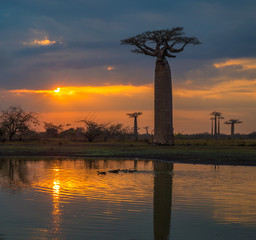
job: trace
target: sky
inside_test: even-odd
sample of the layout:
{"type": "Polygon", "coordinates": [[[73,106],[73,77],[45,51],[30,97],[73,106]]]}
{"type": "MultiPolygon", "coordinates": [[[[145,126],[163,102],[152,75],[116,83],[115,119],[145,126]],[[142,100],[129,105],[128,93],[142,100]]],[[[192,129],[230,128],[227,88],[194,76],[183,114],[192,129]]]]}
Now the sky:
{"type": "Polygon", "coordinates": [[[230,126],[223,124],[225,120],[238,119],[244,122],[236,126],[236,132],[245,133],[256,131],[256,14],[256,2],[252,0],[181,0],[177,1],[163,0],[156,1],[150,0],[43,0],[0,0],[0,109],[5,109],[12,105],[20,105],[24,110],[38,113],[41,121],[60,123],[69,123],[75,127],[80,119],[89,118],[99,122],[122,123],[126,126],[132,126],[133,122],[126,114],[138,111],[143,112],[138,121],[141,133],[146,125],[153,129],[153,91],[155,58],[149,56],[133,54],[129,45],[120,45],[120,40],[136,35],[145,31],[168,29],[175,27],[184,27],[185,35],[197,37],[203,44],[196,46],[188,46],[174,59],[169,59],[172,73],[174,114],[174,132],[179,133],[195,133],[210,132],[210,112],[215,111],[222,112],[225,119],[221,124],[221,132],[229,134],[230,126]]]}

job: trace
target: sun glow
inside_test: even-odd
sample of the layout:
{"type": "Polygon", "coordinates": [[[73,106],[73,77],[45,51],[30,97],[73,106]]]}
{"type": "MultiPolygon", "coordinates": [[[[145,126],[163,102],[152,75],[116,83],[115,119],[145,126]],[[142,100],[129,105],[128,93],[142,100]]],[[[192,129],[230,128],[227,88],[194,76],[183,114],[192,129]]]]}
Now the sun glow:
{"type": "Polygon", "coordinates": [[[59,93],[60,92],[60,88],[58,88],[54,90],[55,93],[59,93]]]}
{"type": "Polygon", "coordinates": [[[95,94],[108,96],[109,95],[119,95],[132,96],[135,94],[144,93],[153,91],[153,87],[150,83],[149,85],[138,86],[128,85],[121,85],[99,86],[86,86],[74,87],[70,86],[64,87],[57,87],[56,89],[52,90],[33,90],[23,89],[13,90],[9,90],[9,92],[13,93],[22,94],[31,93],[31,94],[35,93],[36,94],[65,95],[80,94],[78,95],[85,94],[95,94]]]}
{"type": "Polygon", "coordinates": [[[24,45],[33,46],[48,46],[52,45],[56,43],[56,41],[53,41],[49,40],[47,36],[45,36],[45,38],[41,40],[39,39],[33,39],[32,41],[24,42],[23,43],[24,45]]]}

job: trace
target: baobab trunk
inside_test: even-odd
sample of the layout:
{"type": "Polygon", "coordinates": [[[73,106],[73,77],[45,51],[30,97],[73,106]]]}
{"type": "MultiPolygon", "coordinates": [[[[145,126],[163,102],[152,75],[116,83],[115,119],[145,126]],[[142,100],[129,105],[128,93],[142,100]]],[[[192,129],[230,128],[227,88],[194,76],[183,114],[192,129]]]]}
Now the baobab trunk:
{"type": "Polygon", "coordinates": [[[211,121],[211,135],[213,135],[213,118],[211,121]]]}
{"type": "Polygon", "coordinates": [[[215,114],[215,124],[214,131],[214,135],[217,135],[217,116],[215,114]]]}
{"type": "Polygon", "coordinates": [[[154,141],[156,144],[167,145],[174,145],[173,121],[173,114],[172,91],[172,81],[170,67],[166,58],[161,59],[157,59],[155,69],[155,76],[154,99],[154,112],[155,116],[154,129],[154,141]]]}
{"type": "Polygon", "coordinates": [[[137,121],[137,117],[134,117],[134,132],[135,140],[138,141],[138,132],[137,121]]]}
{"type": "Polygon", "coordinates": [[[234,136],[234,124],[231,124],[231,136],[234,136]]]}

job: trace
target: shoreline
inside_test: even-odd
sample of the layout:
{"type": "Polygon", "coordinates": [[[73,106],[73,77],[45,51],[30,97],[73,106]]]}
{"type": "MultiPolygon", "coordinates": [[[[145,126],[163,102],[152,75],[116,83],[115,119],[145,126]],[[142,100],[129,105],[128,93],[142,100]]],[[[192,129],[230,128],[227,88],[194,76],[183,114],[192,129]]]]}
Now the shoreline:
{"type": "Polygon", "coordinates": [[[49,143],[45,144],[39,143],[8,143],[0,144],[0,162],[2,158],[21,157],[51,157],[66,158],[70,157],[75,158],[88,158],[137,159],[158,160],[167,161],[175,163],[201,164],[214,165],[227,165],[252,166],[256,166],[256,147],[248,146],[183,146],[179,145],[175,146],[153,146],[146,143],[133,143],[129,142],[123,143],[86,143],[80,142],[78,143],[65,143],[61,144],[57,143],[49,143]]]}

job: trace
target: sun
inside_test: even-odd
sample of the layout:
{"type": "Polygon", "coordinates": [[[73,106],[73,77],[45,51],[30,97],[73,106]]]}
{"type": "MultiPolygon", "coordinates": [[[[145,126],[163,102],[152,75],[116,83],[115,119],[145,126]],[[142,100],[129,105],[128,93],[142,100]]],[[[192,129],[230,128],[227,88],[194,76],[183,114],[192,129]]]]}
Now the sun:
{"type": "Polygon", "coordinates": [[[54,90],[55,93],[59,93],[60,92],[60,88],[59,87],[54,90]]]}

